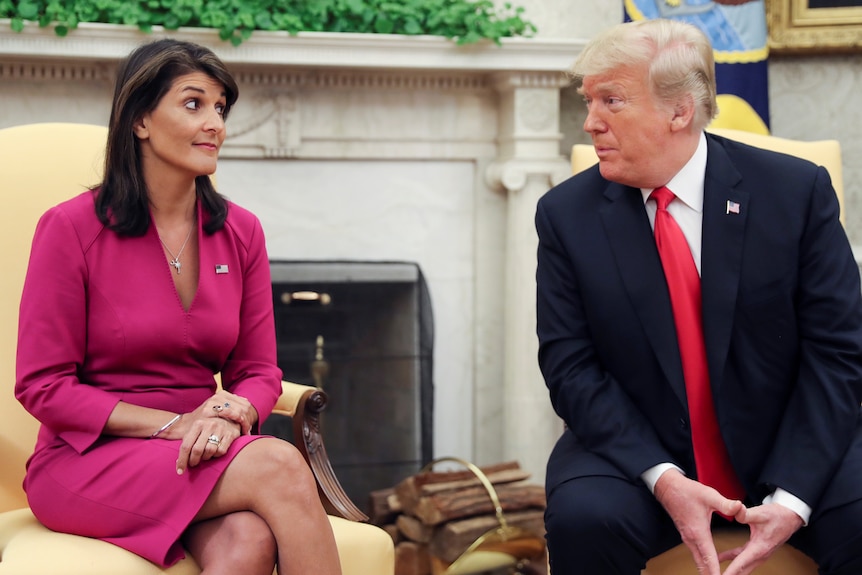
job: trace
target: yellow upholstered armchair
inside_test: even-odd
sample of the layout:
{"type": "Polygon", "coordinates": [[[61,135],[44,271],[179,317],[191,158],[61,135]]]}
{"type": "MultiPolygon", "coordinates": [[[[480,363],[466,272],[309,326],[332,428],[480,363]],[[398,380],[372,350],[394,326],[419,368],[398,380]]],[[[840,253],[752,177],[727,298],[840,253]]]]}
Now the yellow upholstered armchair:
{"type": "MultiPolygon", "coordinates": [[[[709,128],[710,132],[755,146],[805,158],[828,169],[841,206],[843,222],[843,181],[840,144],[837,140],[805,141],[791,140],[752,132],[721,128],[709,128]]],[[[754,575],[816,575],[818,569],[811,559],[789,545],[784,545],[763,565],[754,571],[754,575]]],[[[682,544],[649,561],[642,575],[696,575],[697,571],[688,549],[682,544]]],[[[577,144],[573,146],[571,158],[573,174],[593,166],[598,160],[592,145],[577,144]]],[[[744,532],[729,530],[719,530],[714,533],[715,546],[721,551],[733,548],[743,544],[746,537],[744,532]]]]}
{"type": "MultiPolygon", "coordinates": [[[[190,556],[165,570],[123,549],[99,540],[53,532],[39,524],[28,508],[22,485],[26,460],[34,448],[38,424],[14,399],[15,363],[18,307],[29,255],[30,245],[37,220],[45,210],[100,181],[107,131],[105,127],[77,124],[34,124],[0,130],[0,191],[7,200],[0,214],[0,250],[4,264],[0,281],[0,410],[0,575],[153,575],[161,573],[172,575],[196,575],[201,571],[190,556]]],[[[329,464],[319,431],[319,414],[325,405],[326,395],[316,388],[283,382],[283,393],[275,409],[293,417],[294,438],[313,470],[335,534],[344,575],[394,575],[394,545],[389,535],[381,529],[363,522],[366,518],[344,493],[329,464]]]]}

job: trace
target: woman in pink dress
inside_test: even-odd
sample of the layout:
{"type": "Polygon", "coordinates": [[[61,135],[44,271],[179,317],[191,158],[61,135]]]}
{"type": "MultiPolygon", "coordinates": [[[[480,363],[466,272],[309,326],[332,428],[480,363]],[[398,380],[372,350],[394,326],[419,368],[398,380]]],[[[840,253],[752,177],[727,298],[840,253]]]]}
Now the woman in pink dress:
{"type": "Polygon", "coordinates": [[[280,394],[269,268],[262,228],[256,217],[217,194],[210,180],[225,133],[225,117],[237,98],[237,84],[213,52],[190,43],[164,39],[139,47],[120,65],[109,125],[104,181],[94,189],[49,210],[37,226],[20,311],[16,398],[42,423],[35,451],[28,463],[25,486],[32,512],[49,528],[111,541],[164,567],[176,563],[187,549],[206,574],[270,575],[277,564],[279,574],[330,575],[341,573],[334,538],[309,469],[300,454],[288,442],[255,434],[280,394]],[[224,390],[218,391],[213,376],[220,372],[224,390]]]}

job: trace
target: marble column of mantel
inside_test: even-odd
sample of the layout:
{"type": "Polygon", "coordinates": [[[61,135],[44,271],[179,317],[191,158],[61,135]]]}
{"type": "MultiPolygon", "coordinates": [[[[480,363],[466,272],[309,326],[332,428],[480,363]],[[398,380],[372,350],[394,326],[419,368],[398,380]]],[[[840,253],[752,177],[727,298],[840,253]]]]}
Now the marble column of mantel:
{"type": "Polygon", "coordinates": [[[82,24],[63,38],[30,24],[20,34],[11,31],[8,20],[0,20],[0,93],[12,94],[19,102],[4,102],[5,121],[0,116],[0,129],[16,121],[34,121],[35,110],[26,101],[26,90],[41,90],[46,83],[68,83],[76,89],[48,91],[68,100],[69,116],[76,110],[106,110],[116,63],[140,43],[165,36],[210,46],[231,68],[241,83],[245,105],[231,116],[231,132],[221,156],[236,159],[410,159],[472,162],[479,171],[476,181],[475,311],[476,325],[469,345],[473,350],[473,453],[440,453],[468,456],[483,464],[509,457],[517,460],[541,482],[547,456],[560,428],[552,414],[536,361],[534,272],[536,240],[532,222],[537,197],[569,174],[569,163],[560,150],[560,89],[568,83],[565,72],[584,45],[584,41],[516,38],[465,46],[437,37],[303,32],[293,36],[286,33],[256,32],[237,48],[219,39],[216,31],[204,29],[155,30],[149,35],[129,26],[82,24]],[[22,93],[2,88],[8,81],[29,85],[22,93]],[[505,198],[505,213],[497,220],[494,198],[505,198]],[[496,251],[502,251],[502,261],[497,265],[496,251]],[[504,324],[502,337],[495,327],[504,324]]]}

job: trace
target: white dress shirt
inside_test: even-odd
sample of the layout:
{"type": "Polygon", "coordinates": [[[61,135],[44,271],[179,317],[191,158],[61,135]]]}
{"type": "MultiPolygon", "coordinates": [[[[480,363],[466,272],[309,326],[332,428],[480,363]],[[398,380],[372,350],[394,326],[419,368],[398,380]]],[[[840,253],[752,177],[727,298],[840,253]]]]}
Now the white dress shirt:
{"type": "MultiPolygon", "coordinates": [[[[676,197],[668,206],[667,210],[681,228],[689,246],[699,275],[701,275],[701,256],[704,186],[707,157],[707,145],[705,136],[702,132],[696,152],[686,164],[665,186],[673,192],[676,197]]],[[[779,487],[763,500],[764,504],[777,503],[790,509],[802,518],[804,525],[807,525],[812,511],[810,506],[794,495],[779,487]]],[[[653,494],[655,485],[662,473],[670,469],[682,470],[677,466],[669,462],[659,464],[645,471],[641,477],[653,494]]],[[[650,225],[654,228],[655,216],[657,208],[655,201],[648,199],[653,189],[641,189],[650,225]]]]}

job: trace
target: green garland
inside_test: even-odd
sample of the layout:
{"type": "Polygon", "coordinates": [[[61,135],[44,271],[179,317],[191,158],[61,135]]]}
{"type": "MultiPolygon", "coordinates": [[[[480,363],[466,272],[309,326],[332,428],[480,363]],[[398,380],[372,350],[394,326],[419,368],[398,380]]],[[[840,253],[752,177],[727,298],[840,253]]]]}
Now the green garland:
{"type": "Polygon", "coordinates": [[[444,36],[465,45],[487,39],[499,44],[502,37],[533,36],[536,26],[522,18],[524,9],[507,3],[499,10],[491,0],[0,0],[0,18],[10,18],[12,30],[22,31],[26,22],[37,22],[41,28],[53,25],[57,36],[65,36],[81,22],[94,22],[133,25],[148,33],[156,25],[172,30],[182,27],[218,28],[220,37],[237,45],[251,36],[253,30],[286,31],[292,34],[303,31],[345,32],[444,36]]]}

